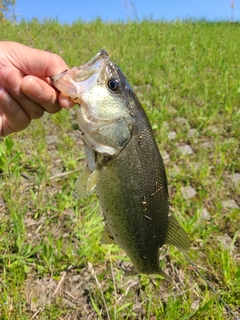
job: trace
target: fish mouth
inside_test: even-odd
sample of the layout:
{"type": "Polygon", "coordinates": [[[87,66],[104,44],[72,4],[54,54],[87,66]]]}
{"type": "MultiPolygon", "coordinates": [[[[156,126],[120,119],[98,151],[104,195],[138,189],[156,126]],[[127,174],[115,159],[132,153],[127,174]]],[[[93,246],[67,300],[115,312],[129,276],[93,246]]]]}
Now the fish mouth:
{"type": "Polygon", "coordinates": [[[74,67],[71,69],[66,70],[59,74],[52,76],[51,79],[52,85],[61,92],[67,96],[75,100],[80,97],[81,94],[87,90],[91,89],[95,84],[100,75],[103,68],[109,60],[108,53],[103,49],[98,52],[98,54],[85,64],[79,67],[74,67]]]}
{"type": "Polygon", "coordinates": [[[91,60],[82,66],[82,68],[84,67],[91,68],[95,68],[95,64],[99,62],[99,60],[109,61],[109,56],[106,50],[102,49],[91,59],[91,60]]]}
{"type": "Polygon", "coordinates": [[[58,81],[63,75],[67,73],[68,69],[65,70],[59,74],[52,76],[50,78],[52,82],[58,81]]]}

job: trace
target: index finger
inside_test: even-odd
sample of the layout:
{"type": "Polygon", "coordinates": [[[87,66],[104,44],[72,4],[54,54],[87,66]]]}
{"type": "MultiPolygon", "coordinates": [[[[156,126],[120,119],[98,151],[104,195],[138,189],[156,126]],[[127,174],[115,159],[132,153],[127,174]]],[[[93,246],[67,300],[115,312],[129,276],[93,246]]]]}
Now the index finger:
{"type": "Polygon", "coordinates": [[[34,75],[38,77],[49,77],[56,74],[60,73],[68,68],[65,62],[61,57],[56,54],[42,50],[37,49],[28,47],[19,43],[13,42],[4,42],[7,43],[7,51],[3,50],[7,58],[17,69],[21,70],[24,74],[29,75],[34,75]]]}

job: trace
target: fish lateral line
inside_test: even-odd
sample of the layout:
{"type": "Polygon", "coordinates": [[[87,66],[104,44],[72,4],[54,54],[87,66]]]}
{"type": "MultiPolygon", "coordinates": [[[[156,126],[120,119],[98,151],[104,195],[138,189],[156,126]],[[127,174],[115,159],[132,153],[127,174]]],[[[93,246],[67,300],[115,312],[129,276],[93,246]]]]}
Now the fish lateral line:
{"type": "Polygon", "coordinates": [[[181,248],[179,248],[182,253],[186,259],[190,264],[193,268],[196,273],[204,280],[207,285],[221,302],[222,302],[225,308],[231,315],[235,320],[240,320],[240,319],[233,311],[229,306],[218,293],[212,285],[200,271],[196,265],[189,257],[181,248]]]}

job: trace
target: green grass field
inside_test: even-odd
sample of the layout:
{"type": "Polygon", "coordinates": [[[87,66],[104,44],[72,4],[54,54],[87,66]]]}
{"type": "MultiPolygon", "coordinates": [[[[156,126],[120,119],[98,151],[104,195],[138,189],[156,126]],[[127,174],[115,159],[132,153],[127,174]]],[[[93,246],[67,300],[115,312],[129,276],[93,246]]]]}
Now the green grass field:
{"type": "MultiPolygon", "coordinates": [[[[17,24],[2,22],[0,40],[12,40],[34,47],[54,52],[62,56],[70,67],[85,63],[102,48],[107,50],[112,60],[120,66],[137,94],[149,117],[167,169],[172,211],[188,233],[192,243],[191,249],[188,254],[208,280],[236,314],[240,318],[240,167],[240,23],[209,23],[205,21],[192,21],[168,23],[150,21],[122,23],[103,23],[99,20],[91,23],[76,22],[72,25],[60,25],[55,21],[35,22],[17,24]]],[[[103,228],[101,212],[95,195],[81,202],[74,195],[74,183],[85,164],[83,145],[76,127],[76,107],[71,110],[63,110],[55,115],[45,114],[42,119],[34,121],[28,129],[0,140],[0,319],[159,319],[177,320],[196,319],[232,319],[223,306],[177,249],[165,245],[161,250],[161,265],[172,281],[164,280],[159,276],[144,276],[125,277],[121,267],[130,263],[128,257],[116,246],[100,245],[103,228]]]]}

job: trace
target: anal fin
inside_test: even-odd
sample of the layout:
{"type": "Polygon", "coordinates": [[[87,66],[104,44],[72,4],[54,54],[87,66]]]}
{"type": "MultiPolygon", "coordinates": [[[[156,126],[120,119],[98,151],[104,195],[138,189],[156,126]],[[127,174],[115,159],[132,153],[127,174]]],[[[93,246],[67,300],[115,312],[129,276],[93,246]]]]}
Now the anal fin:
{"type": "Polygon", "coordinates": [[[107,225],[105,225],[105,228],[101,239],[101,243],[104,244],[116,244],[116,243],[113,236],[112,235],[107,225]]]}
{"type": "Polygon", "coordinates": [[[170,244],[175,246],[180,249],[184,250],[188,250],[190,247],[190,241],[187,234],[184,229],[180,226],[179,222],[172,216],[169,216],[169,224],[167,236],[165,242],[166,244],[170,244]]]}

